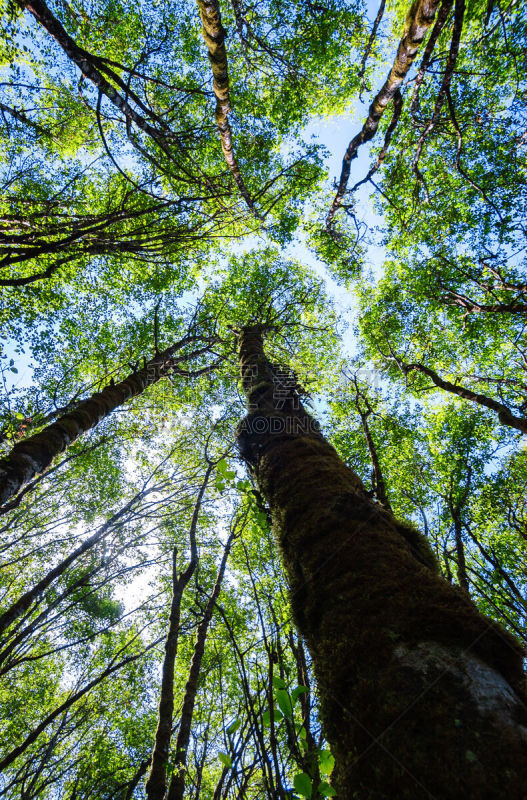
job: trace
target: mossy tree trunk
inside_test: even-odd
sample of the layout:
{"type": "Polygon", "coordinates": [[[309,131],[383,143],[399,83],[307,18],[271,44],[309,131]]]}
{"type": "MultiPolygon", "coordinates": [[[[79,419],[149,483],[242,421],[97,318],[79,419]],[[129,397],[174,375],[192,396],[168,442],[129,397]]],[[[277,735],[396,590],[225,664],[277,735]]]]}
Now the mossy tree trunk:
{"type": "Polygon", "coordinates": [[[527,719],[521,649],[507,632],[480,614],[463,591],[450,585],[437,574],[434,557],[424,537],[367,497],[360,480],[340,459],[292,391],[285,400],[283,384],[277,392],[277,375],[264,353],[261,327],[246,327],[240,334],[240,370],[250,412],[238,428],[238,442],[272,511],[274,529],[290,586],[290,597],[295,620],[310,649],[318,685],[324,729],[336,761],[333,781],[340,800],[425,799],[493,798],[524,799],[527,783],[527,719]]]}
{"type": "Polygon", "coordinates": [[[136,368],[123,380],[118,383],[111,382],[100,391],[81,401],[72,409],[39,432],[17,443],[8,455],[0,460],[0,506],[9,501],[32,479],[46,470],[51,464],[54,458],[64,451],[83,434],[89,431],[123,404],[140,395],[148,386],[173,373],[184,375],[196,375],[213,368],[208,367],[192,372],[177,367],[182,363],[198,357],[207,352],[216,340],[196,335],[188,335],[164,351],[155,355],[150,361],[145,361],[142,369],[136,368]],[[187,345],[194,346],[193,350],[183,350],[187,345]]]}
{"type": "Polygon", "coordinates": [[[232,132],[229,121],[229,115],[231,111],[227,54],[225,44],[225,31],[222,24],[220,8],[217,0],[197,0],[203,27],[202,32],[207,47],[213,75],[213,88],[216,99],[215,120],[220,136],[222,151],[226,162],[233,176],[241,195],[252,213],[258,217],[253,200],[245,183],[234,153],[232,138],[232,132]]]}

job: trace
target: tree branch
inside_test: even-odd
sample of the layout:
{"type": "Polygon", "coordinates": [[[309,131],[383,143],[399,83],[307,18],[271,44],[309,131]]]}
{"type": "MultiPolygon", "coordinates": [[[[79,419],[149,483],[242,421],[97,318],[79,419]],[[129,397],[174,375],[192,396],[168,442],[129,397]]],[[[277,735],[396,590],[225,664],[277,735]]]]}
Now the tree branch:
{"type": "Polygon", "coordinates": [[[351,141],[344,156],[338,189],[326,219],[326,228],[330,227],[335,214],[340,207],[348,185],[351,161],[357,157],[359,147],[366,142],[371,140],[377,131],[380,120],[387,106],[401,86],[414,60],[420,46],[426,34],[434,19],[440,0],[415,0],[407,16],[404,33],[399,45],[396,57],[385,84],[375,97],[369,109],[368,116],[361,130],[351,141]]]}

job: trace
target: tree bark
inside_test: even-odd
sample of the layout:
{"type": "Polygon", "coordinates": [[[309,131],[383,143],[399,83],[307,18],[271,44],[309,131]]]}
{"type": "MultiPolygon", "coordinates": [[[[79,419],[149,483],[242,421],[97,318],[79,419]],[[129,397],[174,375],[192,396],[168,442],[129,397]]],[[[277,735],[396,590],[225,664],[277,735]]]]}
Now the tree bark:
{"type": "Polygon", "coordinates": [[[221,145],[224,157],[242,196],[251,212],[258,217],[253,201],[244,181],[234,154],[232,140],[232,133],[228,117],[231,110],[229,91],[228,65],[225,44],[225,32],[222,24],[220,8],[217,0],[197,0],[203,27],[203,37],[207,46],[213,74],[213,88],[216,99],[215,120],[220,136],[221,145]]]}
{"type": "Polygon", "coordinates": [[[451,10],[453,4],[453,0],[443,0],[435,21],[434,26],[428,39],[414,84],[412,99],[410,105],[410,114],[413,119],[418,106],[420,89],[429,66],[432,53],[440,34],[444,27],[451,10]]]}
{"type": "Polygon", "coordinates": [[[133,372],[124,380],[114,385],[110,383],[103,390],[80,402],[75,409],[67,413],[40,432],[16,444],[8,455],[0,461],[0,506],[4,504],[20,491],[29,481],[49,467],[55,457],[62,452],[80,436],[94,427],[114,410],[133,398],[138,396],[149,386],[165,376],[182,361],[205,352],[207,348],[201,348],[183,356],[175,356],[186,344],[203,340],[203,338],[189,335],[163,352],[156,355],[139,370],[133,372]]]}
{"type": "Polygon", "coordinates": [[[278,404],[273,396],[274,370],[264,353],[261,326],[243,328],[240,337],[240,370],[250,412],[237,430],[240,447],[271,509],[275,531],[289,583],[293,615],[311,653],[320,696],[322,722],[336,762],[333,781],[340,800],[378,800],[392,796],[402,800],[479,798],[523,800],[527,783],[527,713],[521,648],[509,633],[479,613],[465,593],[442,580],[427,540],[407,524],[399,522],[368,498],[360,480],[340,459],[296,397],[291,396],[290,409],[278,404]]]}
{"type": "MultiPolygon", "coordinates": [[[[174,547],[173,556],[173,589],[169,622],[169,628],[165,644],[165,657],[163,662],[160,701],[158,711],[158,723],[148,779],[145,787],[146,797],[150,800],[163,800],[166,788],[166,774],[172,729],[174,698],[174,692],[173,688],[175,663],[177,652],[181,604],[183,592],[188,582],[184,580],[184,576],[178,579],[176,561],[177,551],[174,547]]],[[[189,580],[193,571],[189,575],[189,580]]]]}
{"type": "Polygon", "coordinates": [[[466,469],[466,485],[460,497],[455,501],[452,480],[449,493],[447,498],[447,502],[454,526],[454,531],[455,541],[457,576],[459,586],[468,593],[470,592],[469,580],[468,579],[464,544],[462,535],[463,525],[463,510],[468,498],[471,486],[471,480],[472,470],[469,465],[466,469]]]}
{"type": "Polygon", "coordinates": [[[462,525],[459,516],[455,516],[454,519],[454,528],[456,547],[457,576],[458,582],[461,588],[469,594],[470,589],[468,580],[464,545],[462,537],[462,525]]]}
{"type": "Polygon", "coordinates": [[[412,162],[412,169],[425,188],[425,192],[428,200],[428,192],[424,177],[419,169],[418,165],[424,144],[427,137],[432,131],[439,120],[440,113],[446,97],[449,92],[451,82],[454,72],[458,57],[465,10],[465,0],[455,0],[454,5],[454,24],[448,59],[443,76],[441,86],[437,95],[431,119],[422,132],[418,140],[415,153],[412,162]]]}

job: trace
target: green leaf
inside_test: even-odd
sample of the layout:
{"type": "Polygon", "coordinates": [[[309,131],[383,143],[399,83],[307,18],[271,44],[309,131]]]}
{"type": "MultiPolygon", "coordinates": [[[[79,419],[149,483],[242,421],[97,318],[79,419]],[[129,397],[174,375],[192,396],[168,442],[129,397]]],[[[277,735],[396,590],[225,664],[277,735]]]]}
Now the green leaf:
{"type": "Polygon", "coordinates": [[[281,678],[277,676],[273,676],[272,681],[273,686],[277,689],[282,689],[286,688],[286,682],[281,678]]]}
{"type": "Polygon", "coordinates": [[[296,724],[295,725],[295,729],[300,739],[305,740],[307,737],[307,732],[303,724],[304,723],[298,723],[296,724]]]}
{"type": "MultiPolygon", "coordinates": [[[[262,715],[262,721],[265,726],[270,726],[270,710],[266,710],[262,715]]],[[[273,718],[275,722],[280,722],[283,718],[283,714],[277,709],[273,709],[273,718]]]]}
{"type": "Polygon", "coordinates": [[[231,735],[233,734],[240,728],[241,724],[241,720],[239,719],[235,719],[227,728],[227,733],[231,735]]]}
{"type": "Polygon", "coordinates": [[[228,768],[232,767],[232,761],[229,755],[225,753],[221,752],[219,752],[218,757],[222,764],[228,768]]]}
{"type": "Polygon", "coordinates": [[[24,420],[25,418],[24,414],[23,414],[20,412],[16,412],[15,414],[15,418],[19,420],[24,420]]]}
{"type": "Polygon", "coordinates": [[[331,797],[337,794],[335,789],[328,782],[322,781],[318,787],[318,793],[325,797],[331,797]]]}
{"type": "Polygon", "coordinates": [[[305,797],[310,798],[312,794],[312,782],[308,774],[303,772],[294,776],[293,784],[296,791],[300,794],[305,797]]]}
{"type": "Polygon", "coordinates": [[[225,459],[221,459],[218,463],[217,465],[217,469],[220,474],[225,475],[225,474],[228,469],[228,465],[225,459]]]}
{"type": "Polygon", "coordinates": [[[299,685],[291,692],[291,697],[293,705],[294,705],[300,695],[304,693],[308,693],[309,689],[305,686],[299,685]]]}
{"type": "Polygon", "coordinates": [[[319,769],[322,775],[330,775],[334,767],[335,760],[330,751],[328,749],[319,751],[319,769]]]}
{"type": "Polygon", "coordinates": [[[283,689],[279,689],[276,693],[276,700],[279,707],[282,712],[287,718],[292,719],[293,713],[293,709],[292,705],[291,700],[287,691],[283,689]]]}

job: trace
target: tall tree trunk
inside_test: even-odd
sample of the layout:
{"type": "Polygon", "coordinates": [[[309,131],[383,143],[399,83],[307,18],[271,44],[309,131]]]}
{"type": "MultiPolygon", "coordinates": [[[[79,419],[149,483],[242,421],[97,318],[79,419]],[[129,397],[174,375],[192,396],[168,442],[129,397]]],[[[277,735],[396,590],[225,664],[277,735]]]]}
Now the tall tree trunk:
{"type": "Polygon", "coordinates": [[[466,484],[461,496],[456,499],[454,497],[454,492],[452,484],[451,485],[447,500],[454,527],[457,575],[458,583],[461,588],[468,593],[470,592],[469,580],[468,579],[464,544],[462,535],[463,525],[463,510],[469,496],[471,484],[472,467],[466,466],[466,484]]]}
{"type": "Polygon", "coordinates": [[[196,500],[189,531],[190,549],[190,560],[185,570],[178,577],[177,570],[177,548],[173,549],[173,562],[172,577],[173,587],[168,631],[165,643],[165,656],[163,664],[160,698],[158,710],[158,722],[149,775],[145,788],[147,800],[164,800],[167,782],[166,777],[173,723],[175,665],[177,653],[180,622],[181,603],[184,591],[192,577],[198,564],[198,552],[196,538],[196,533],[202,502],[214,464],[209,463],[196,500]]]}
{"type": "Polygon", "coordinates": [[[203,36],[208,49],[213,76],[213,88],[216,99],[215,120],[220,136],[222,151],[226,162],[233,176],[241,195],[254,216],[259,217],[255,209],[254,202],[246,186],[234,153],[232,139],[232,133],[228,117],[231,111],[227,55],[225,45],[225,31],[222,24],[220,8],[217,0],[197,0],[203,27],[203,36]]]}
{"type": "Polygon", "coordinates": [[[235,537],[235,529],[233,529],[227,540],[213,590],[207,604],[203,618],[198,627],[195,645],[186,686],[180,720],[180,725],[175,746],[176,753],[173,772],[166,800],[183,800],[188,747],[190,740],[193,714],[198,687],[198,683],[208,631],[217,599],[219,595],[232,542],[235,537]]]}
{"type": "Polygon", "coordinates": [[[163,662],[160,701],[158,711],[158,723],[148,779],[145,787],[146,797],[150,800],[164,800],[166,788],[166,774],[172,730],[174,698],[174,674],[177,652],[180,621],[181,601],[184,590],[194,570],[195,565],[191,562],[184,575],[178,578],[177,571],[177,548],[173,550],[173,589],[169,622],[169,628],[165,644],[165,657],[163,662]],[[185,579],[188,574],[188,580],[185,579]]]}
{"type": "Polygon", "coordinates": [[[112,382],[101,391],[78,403],[76,407],[35,435],[31,436],[15,445],[7,457],[0,459],[0,507],[20,491],[30,480],[48,468],[55,457],[62,452],[80,436],[94,427],[114,410],[133,398],[138,396],[149,386],[168,374],[182,361],[206,352],[209,347],[202,347],[178,357],[176,353],[189,343],[203,342],[203,338],[189,335],[163,352],[157,354],[139,370],[133,372],[124,380],[116,384],[112,382]]]}
{"type": "Polygon", "coordinates": [[[437,573],[436,562],[424,537],[408,525],[397,520],[368,498],[359,479],[340,459],[292,392],[288,409],[280,392],[279,405],[273,396],[274,369],[264,354],[261,325],[244,328],[240,335],[240,370],[250,412],[237,431],[240,449],[249,464],[270,507],[276,535],[288,577],[293,614],[311,652],[320,695],[322,721],[336,761],[334,783],[340,800],[377,800],[394,796],[400,800],[480,798],[523,800],[527,783],[527,720],[522,651],[509,633],[481,615],[464,593],[446,583],[437,573]]]}
{"type": "Polygon", "coordinates": [[[468,580],[464,545],[462,537],[462,525],[460,517],[456,517],[454,520],[454,527],[456,547],[457,578],[460,586],[465,592],[470,592],[469,582],[468,580]]]}

